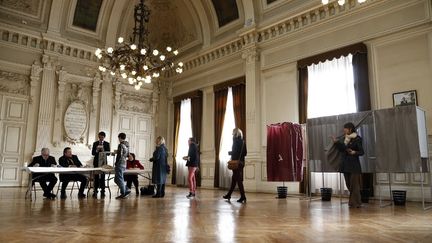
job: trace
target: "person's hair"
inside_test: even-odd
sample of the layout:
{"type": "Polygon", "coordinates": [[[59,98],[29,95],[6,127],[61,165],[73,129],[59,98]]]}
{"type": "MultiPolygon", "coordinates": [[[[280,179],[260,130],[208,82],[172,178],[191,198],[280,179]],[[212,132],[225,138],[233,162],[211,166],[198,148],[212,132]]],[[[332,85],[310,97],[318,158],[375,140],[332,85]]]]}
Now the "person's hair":
{"type": "Polygon", "coordinates": [[[234,137],[243,139],[243,134],[241,130],[242,129],[236,128],[234,128],[233,133],[233,135],[234,137]]]}
{"type": "Polygon", "coordinates": [[[347,122],[349,123],[344,124],[344,128],[349,129],[350,129],[351,132],[356,132],[354,124],[351,122],[347,122]]]}
{"type": "Polygon", "coordinates": [[[97,134],[104,137],[106,137],[106,133],[102,131],[97,134]]]}
{"type": "Polygon", "coordinates": [[[66,147],[65,149],[64,147],[63,154],[65,154],[67,150],[71,150],[71,148],[70,147],[66,147]]]}
{"type": "Polygon", "coordinates": [[[189,139],[192,143],[196,143],[196,141],[194,137],[190,137],[189,139]]]}
{"type": "Polygon", "coordinates": [[[129,156],[130,154],[133,158],[134,161],[136,157],[134,153],[129,153],[129,156]]]}
{"type": "Polygon", "coordinates": [[[48,154],[50,152],[49,148],[45,148],[47,147],[41,149],[41,153],[45,152],[43,151],[48,151],[48,154]]]}
{"type": "Polygon", "coordinates": [[[164,137],[160,136],[158,136],[157,139],[158,142],[159,140],[158,144],[160,144],[158,145],[165,144],[165,140],[164,137]]]}
{"type": "Polygon", "coordinates": [[[126,134],[124,133],[119,133],[118,138],[121,138],[119,139],[125,140],[126,138],[126,134]]]}

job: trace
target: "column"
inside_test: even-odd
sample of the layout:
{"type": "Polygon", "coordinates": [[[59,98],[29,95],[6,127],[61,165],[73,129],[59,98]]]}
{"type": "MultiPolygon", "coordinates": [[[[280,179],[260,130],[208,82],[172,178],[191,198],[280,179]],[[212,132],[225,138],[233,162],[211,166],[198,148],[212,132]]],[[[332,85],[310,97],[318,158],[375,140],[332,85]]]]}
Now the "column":
{"type": "Polygon", "coordinates": [[[93,141],[96,141],[98,132],[97,120],[97,116],[99,108],[99,93],[101,89],[100,86],[102,82],[99,72],[98,71],[93,79],[92,92],[92,100],[90,113],[89,130],[89,134],[88,145],[91,145],[93,141]]]}
{"type": "Polygon", "coordinates": [[[101,97],[99,128],[100,131],[104,131],[107,135],[106,140],[112,142],[111,138],[117,136],[112,136],[111,124],[113,113],[113,88],[112,79],[108,75],[104,75],[102,80],[101,97]]]}
{"type": "Polygon", "coordinates": [[[201,151],[201,183],[202,187],[207,188],[213,188],[214,182],[215,165],[214,134],[214,95],[213,86],[210,86],[203,89],[203,117],[202,126],[201,151]]]}
{"type": "Polygon", "coordinates": [[[53,143],[54,147],[59,147],[63,139],[63,135],[62,137],[63,131],[62,126],[63,122],[64,100],[64,94],[66,83],[67,76],[67,72],[63,67],[61,70],[57,71],[58,77],[58,93],[56,105],[55,109],[54,128],[53,139],[53,143]]]}
{"type": "Polygon", "coordinates": [[[261,169],[262,165],[261,150],[261,134],[260,107],[261,103],[260,98],[260,69],[259,54],[255,45],[253,43],[243,50],[242,57],[245,61],[246,89],[246,124],[247,154],[245,170],[245,175],[244,173],[246,189],[255,191],[257,184],[256,182],[261,180],[261,169]]]}
{"type": "Polygon", "coordinates": [[[42,59],[43,63],[43,70],[41,86],[40,99],[38,117],[38,121],[36,141],[36,151],[40,151],[41,147],[48,147],[51,143],[53,122],[54,114],[55,90],[55,66],[53,62],[49,56],[44,55],[42,59]]]}

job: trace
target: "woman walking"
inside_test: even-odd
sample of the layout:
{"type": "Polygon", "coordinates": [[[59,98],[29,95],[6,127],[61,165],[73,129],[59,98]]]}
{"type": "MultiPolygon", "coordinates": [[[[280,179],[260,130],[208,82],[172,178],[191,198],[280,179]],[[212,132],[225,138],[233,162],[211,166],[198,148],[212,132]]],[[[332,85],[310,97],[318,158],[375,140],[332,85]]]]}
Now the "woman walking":
{"type": "Polygon", "coordinates": [[[247,151],[245,142],[243,138],[243,132],[238,128],[233,129],[233,140],[232,151],[228,153],[231,155],[231,160],[239,160],[239,164],[238,168],[233,170],[231,186],[227,194],[222,197],[225,199],[230,200],[232,192],[233,192],[236,185],[237,184],[239,188],[241,196],[236,202],[242,203],[246,203],[246,198],[243,183],[243,169],[245,165],[245,156],[247,155],[247,151]]]}

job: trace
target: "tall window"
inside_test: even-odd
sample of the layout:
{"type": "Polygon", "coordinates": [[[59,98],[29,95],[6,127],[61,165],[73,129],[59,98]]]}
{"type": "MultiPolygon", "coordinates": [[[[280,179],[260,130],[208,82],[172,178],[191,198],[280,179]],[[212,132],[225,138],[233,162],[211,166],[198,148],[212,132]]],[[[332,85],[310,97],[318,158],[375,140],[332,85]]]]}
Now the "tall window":
{"type": "Polygon", "coordinates": [[[177,144],[176,163],[176,185],[187,185],[187,179],[188,171],[186,166],[186,162],[183,157],[188,155],[188,151],[189,147],[188,144],[188,140],[192,135],[191,111],[191,99],[186,99],[181,101],[180,114],[180,122],[178,139],[177,144]]]}
{"type": "MultiPolygon", "coordinates": [[[[353,113],[357,111],[356,104],[356,99],[354,87],[354,78],[352,60],[352,55],[350,54],[345,57],[345,56],[322,63],[314,64],[308,66],[308,98],[307,117],[311,118],[349,113],[353,113]]],[[[312,173],[311,181],[312,191],[313,192],[324,186],[333,188],[334,190],[340,187],[339,184],[339,173],[312,173]]],[[[343,182],[344,190],[348,190],[343,182]]]]}
{"type": "Polygon", "coordinates": [[[233,88],[229,87],[228,92],[226,108],[222,132],[220,149],[219,156],[220,161],[219,168],[219,188],[226,188],[230,186],[231,180],[231,173],[227,167],[227,163],[231,157],[228,153],[232,148],[232,132],[235,127],[235,118],[234,113],[233,94],[232,89],[233,88]]]}

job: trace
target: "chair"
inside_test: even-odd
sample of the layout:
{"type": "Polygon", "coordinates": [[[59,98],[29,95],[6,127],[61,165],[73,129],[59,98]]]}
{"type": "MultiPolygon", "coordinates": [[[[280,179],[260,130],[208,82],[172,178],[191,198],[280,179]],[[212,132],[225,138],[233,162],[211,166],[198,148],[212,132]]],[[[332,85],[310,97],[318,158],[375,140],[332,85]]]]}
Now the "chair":
{"type": "MultiPolygon", "coordinates": [[[[78,188],[79,190],[79,186],[78,181],[69,181],[72,182],[72,187],[70,189],[66,188],[66,190],[70,190],[70,196],[72,196],[73,191],[76,185],[77,190],[78,188]]],[[[56,194],[58,194],[59,190],[60,192],[61,185],[63,182],[61,181],[58,183],[57,192],[56,194]]]]}

